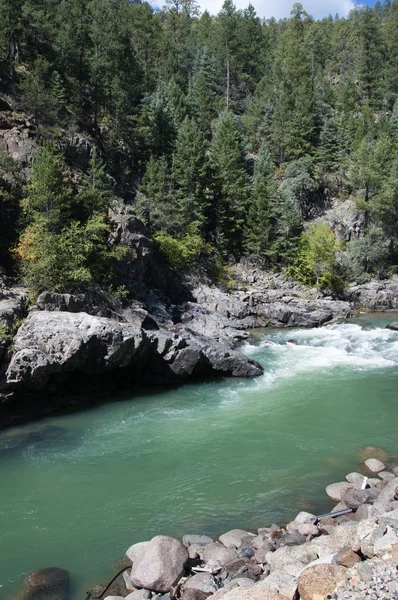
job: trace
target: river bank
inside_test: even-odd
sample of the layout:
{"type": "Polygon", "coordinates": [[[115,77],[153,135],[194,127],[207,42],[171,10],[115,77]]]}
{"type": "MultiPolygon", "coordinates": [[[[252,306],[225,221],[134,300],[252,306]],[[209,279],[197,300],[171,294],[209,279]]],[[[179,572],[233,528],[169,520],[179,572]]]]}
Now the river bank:
{"type": "Polygon", "coordinates": [[[176,283],[175,275],[159,272],[159,267],[151,262],[150,243],[140,222],[133,216],[115,214],[116,234],[131,250],[131,261],[123,265],[128,271],[127,279],[135,285],[136,300],[122,300],[97,287],[76,295],[42,293],[31,307],[28,302],[28,290],[12,285],[12,281],[3,276],[0,291],[0,427],[39,417],[67,406],[94,402],[117,389],[150,383],[160,385],[177,383],[191,378],[220,376],[255,377],[263,374],[263,368],[240,352],[239,347],[257,327],[316,327],[342,321],[365,309],[390,311],[396,309],[398,284],[396,279],[386,282],[371,282],[348,290],[346,299],[338,300],[297,284],[281,274],[266,273],[240,265],[233,269],[234,283],[229,292],[198,282],[176,283]],[[153,283],[158,273],[163,292],[154,292],[153,283]]]}
{"type": "MultiPolygon", "coordinates": [[[[302,511],[290,522],[283,526],[274,524],[258,528],[256,532],[237,529],[226,532],[216,539],[206,535],[186,534],[181,541],[171,537],[159,535],[148,541],[132,545],[117,566],[125,569],[110,586],[100,585],[89,591],[92,598],[104,597],[108,600],[148,600],[152,598],[191,600],[219,599],[230,600],[318,600],[326,598],[350,598],[375,597],[379,599],[395,599],[397,590],[396,566],[398,562],[398,460],[378,448],[364,447],[359,454],[363,460],[358,472],[348,473],[344,481],[327,486],[326,492],[330,499],[338,503],[332,510],[330,515],[320,516],[302,511]]],[[[53,593],[56,600],[65,600],[68,587],[67,572],[59,569],[48,569],[28,575],[22,586],[23,598],[39,598],[46,593],[53,593]]]]}
{"type": "Polygon", "coordinates": [[[79,600],[93,584],[111,580],[113,562],[132,544],[163,534],[180,540],[185,533],[199,533],[217,540],[222,533],[237,528],[252,531],[272,523],[288,523],[301,511],[326,514],[334,505],[325,493],[328,483],[341,480],[343,474],[358,470],[363,458],[357,454],[362,445],[382,446],[391,455],[395,454],[397,413],[396,394],[397,370],[396,333],[383,328],[395,315],[366,315],[349,323],[312,329],[264,329],[256,344],[245,344],[243,351],[264,366],[264,376],[252,379],[229,378],[196,382],[191,380],[183,385],[158,389],[151,387],[106,398],[106,402],[6,430],[0,434],[1,458],[0,465],[2,521],[0,580],[2,598],[14,599],[23,577],[30,571],[54,565],[70,571],[70,600],[79,600]]]}

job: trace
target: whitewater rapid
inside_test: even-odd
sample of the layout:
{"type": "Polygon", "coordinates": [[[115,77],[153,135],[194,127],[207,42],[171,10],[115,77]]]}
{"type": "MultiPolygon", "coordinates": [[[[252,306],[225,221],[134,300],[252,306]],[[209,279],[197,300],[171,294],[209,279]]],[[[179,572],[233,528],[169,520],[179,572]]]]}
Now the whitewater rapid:
{"type": "Polygon", "coordinates": [[[346,370],[357,371],[382,369],[398,366],[398,332],[379,327],[370,328],[355,324],[337,324],[314,329],[280,330],[267,332],[259,344],[246,344],[242,351],[249,356],[256,357],[260,354],[267,357],[269,361],[264,361],[265,372],[261,380],[261,385],[271,385],[282,378],[291,378],[306,373],[326,371],[339,367],[346,370]]]}

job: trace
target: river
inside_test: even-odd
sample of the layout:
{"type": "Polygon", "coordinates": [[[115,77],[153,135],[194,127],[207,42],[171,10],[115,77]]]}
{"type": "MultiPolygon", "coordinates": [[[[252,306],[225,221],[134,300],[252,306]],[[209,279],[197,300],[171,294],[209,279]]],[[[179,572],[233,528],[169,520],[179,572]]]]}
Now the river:
{"type": "Polygon", "coordinates": [[[360,447],[367,445],[380,446],[392,454],[397,453],[398,393],[398,333],[383,328],[398,315],[368,315],[349,323],[310,330],[265,330],[256,334],[256,342],[245,346],[243,351],[263,364],[266,374],[255,380],[228,379],[191,383],[175,388],[146,390],[115,396],[110,402],[74,412],[67,412],[0,433],[0,598],[12,600],[25,573],[54,565],[71,572],[71,599],[84,599],[86,590],[113,577],[113,565],[129,546],[158,534],[180,537],[186,533],[218,534],[234,527],[253,528],[291,520],[300,509],[322,514],[333,506],[324,492],[325,486],[358,467],[360,447]]]}

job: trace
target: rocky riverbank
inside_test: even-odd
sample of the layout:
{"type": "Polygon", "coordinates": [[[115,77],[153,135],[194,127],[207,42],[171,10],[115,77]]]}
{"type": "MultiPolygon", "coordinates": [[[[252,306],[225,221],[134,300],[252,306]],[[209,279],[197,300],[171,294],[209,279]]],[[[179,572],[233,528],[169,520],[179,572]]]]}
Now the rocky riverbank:
{"type": "MultiPolygon", "coordinates": [[[[367,598],[386,600],[396,599],[398,590],[398,457],[389,457],[380,449],[367,447],[362,450],[362,462],[357,472],[348,474],[344,481],[328,486],[326,491],[331,499],[338,500],[330,515],[320,516],[301,511],[293,521],[284,526],[274,524],[260,528],[254,532],[235,529],[220,535],[217,540],[204,535],[190,534],[179,540],[163,535],[132,545],[117,566],[118,570],[124,567],[123,571],[110,586],[100,585],[90,590],[90,597],[111,600],[207,600],[322,600],[330,597],[339,600],[367,598]]],[[[66,600],[69,577],[63,569],[46,569],[28,575],[22,586],[22,600],[37,600],[49,596],[55,600],[66,600]]]]}
{"type": "Polygon", "coordinates": [[[132,299],[121,299],[96,286],[77,294],[58,294],[43,292],[32,306],[28,306],[28,290],[18,287],[14,281],[0,274],[0,427],[50,413],[63,406],[91,401],[120,387],[138,384],[168,384],[183,381],[189,377],[220,376],[253,377],[264,373],[261,366],[238,351],[237,347],[248,338],[250,329],[269,326],[284,327],[316,327],[341,321],[353,315],[356,308],[368,307],[374,310],[393,310],[398,308],[398,278],[387,282],[371,282],[362,286],[354,286],[343,300],[320,294],[319,290],[305,288],[288,279],[282,273],[266,273],[243,264],[235,266],[231,273],[233,280],[229,291],[201,282],[182,279],[159,263],[144,225],[124,208],[121,212],[116,210],[109,215],[113,223],[113,244],[125,246],[125,256],[115,267],[120,281],[132,299]]]}

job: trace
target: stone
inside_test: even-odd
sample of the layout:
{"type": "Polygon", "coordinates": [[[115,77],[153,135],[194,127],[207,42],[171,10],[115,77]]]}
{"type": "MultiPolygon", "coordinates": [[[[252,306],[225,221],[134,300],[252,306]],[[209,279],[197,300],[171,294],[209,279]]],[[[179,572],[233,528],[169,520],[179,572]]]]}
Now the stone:
{"type": "Polygon", "coordinates": [[[316,537],[316,536],[320,535],[320,531],[316,525],[308,524],[298,524],[297,529],[297,530],[300,535],[307,536],[312,536],[316,537]]]}
{"type": "Polygon", "coordinates": [[[394,478],[395,476],[395,474],[389,471],[382,471],[378,473],[378,477],[384,480],[390,480],[394,478]]]}
{"type": "Polygon", "coordinates": [[[181,600],[206,600],[209,596],[199,590],[195,589],[188,589],[183,592],[181,596],[181,600]]]}
{"type": "Polygon", "coordinates": [[[318,558],[318,554],[317,549],[313,549],[312,546],[313,542],[310,544],[306,544],[299,546],[284,546],[278,549],[274,552],[269,552],[266,557],[272,573],[274,571],[283,571],[285,564],[290,564],[295,562],[299,562],[306,565],[318,558]]]}
{"type": "Polygon", "coordinates": [[[365,462],[367,459],[374,458],[384,462],[388,460],[388,455],[383,449],[376,447],[369,446],[365,446],[359,451],[359,456],[360,460],[365,462]]]}
{"type": "Polygon", "coordinates": [[[373,570],[372,563],[369,561],[365,561],[360,563],[357,565],[357,571],[359,576],[361,580],[367,583],[371,581],[372,581],[373,575],[373,570]]]}
{"type": "Polygon", "coordinates": [[[380,515],[380,511],[373,507],[375,506],[364,504],[366,505],[361,505],[357,510],[355,516],[356,520],[360,521],[362,520],[366,520],[370,518],[375,518],[375,517],[380,515]]]}
{"type": "Polygon", "coordinates": [[[197,544],[193,544],[188,547],[188,554],[190,559],[196,559],[198,558],[203,559],[203,554],[204,546],[202,545],[197,544]]]}
{"type": "Polygon", "coordinates": [[[133,592],[127,596],[125,600],[149,600],[152,596],[151,592],[148,590],[144,589],[140,589],[133,592]]]}
{"type": "Polygon", "coordinates": [[[215,561],[219,562],[220,566],[223,566],[236,558],[236,551],[230,548],[227,548],[223,545],[216,542],[206,545],[204,548],[203,556],[203,560],[207,563],[211,561],[215,561]]]}
{"type": "Polygon", "coordinates": [[[373,473],[377,473],[384,470],[385,468],[385,464],[379,460],[375,458],[370,458],[365,461],[365,464],[369,470],[373,473]]]}
{"type": "Polygon", "coordinates": [[[121,596],[117,596],[111,595],[113,596],[107,596],[106,595],[105,600],[123,600],[125,599],[121,596]]]}
{"type": "Polygon", "coordinates": [[[182,541],[183,545],[187,548],[192,545],[197,545],[204,546],[214,542],[215,541],[211,538],[207,536],[203,535],[184,535],[182,539],[182,541]]]}
{"type": "Polygon", "coordinates": [[[386,512],[388,508],[389,503],[394,500],[397,494],[398,486],[398,477],[396,477],[388,483],[380,493],[377,499],[374,504],[374,507],[382,513],[386,512]]]}
{"type": "Polygon", "coordinates": [[[346,481],[354,485],[357,489],[361,489],[362,486],[366,478],[365,476],[361,474],[356,472],[353,472],[346,475],[346,481]]]}
{"type": "Polygon", "coordinates": [[[260,549],[265,544],[269,544],[270,546],[270,550],[272,549],[273,545],[273,543],[268,535],[264,534],[260,534],[262,535],[258,535],[253,538],[252,537],[251,547],[252,547],[256,550],[260,549]]]}
{"type": "Polygon", "coordinates": [[[274,551],[274,547],[272,543],[270,542],[264,542],[262,546],[258,549],[256,551],[254,557],[254,558],[257,564],[262,564],[266,563],[267,559],[266,557],[269,552],[273,552],[274,551]]]}
{"type": "Polygon", "coordinates": [[[207,594],[211,594],[215,593],[218,589],[214,578],[211,574],[207,573],[198,573],[190,579],[184,583],[184,590],[189,589],[197,589],[207,594]]]}
{"type": "Polygon", "coordinates": [[[241,546],[243,538],[250,536],[254,538],[256,534],[253,534],[244,530],[234,529],[224,534],[219,537],[219,542],[228,548],[234,547],[238,548],[241,546]]]}
{"type": "Polygon", "coordinates": [[[294,520],[297,524],[315,524],[317,520],[317,516],[307,512],[303,511],[298,514],[294,520]]]}
{"type": "Polygon", "coordinates": [[[181,542],[173,538],[166,536],[156,536],[149,542],[135,560],[133,564],[130,577],[132,582],[136,587],[148,589],[157,592],[166,593],[181,577],[184,573],[184,569],[188,559],[188,552],[181,542]]]}
{"type": "Polygon", "coordinates": [[[239,548],[238,551],[237,557],[238,559],[243,558],[250,558],[254,556],[255,554],[255,549],[246,547],[241,547],[243,548],[239,548]]]}
{"type": "Polygon", "coordinates": [[[398,331],[398,322],[393,322],[391,323],[386,325],[385,328],[388,329],[395,331],[398,331]]]}
{"type": "Polygon", "coordinates": [[[301,573],[298,579],[298,589],[301,600],[313,600],[314,595],[318,594],[323,597],[332,593],[337,587],[345,582],[346,577],[344,568],[340,566],[330,565],[316,565],[314,566],[310,566],[301,573]]]}
{"type": "Polygon", "coordinates": [[[386,533],[381,537],[374,542],[374,552],[376,556],[382,555],[386,552],[391,551],[393,546],[394,546],[398,543],[398,539],[397,535],[393,529],[389,527],[386,533]]]}
{"type": "Polygon", "coordinates": [[[334,501],[339,502],[342,500],[342,494],[343,490],[348,490],[353,485],[347,482],[339,482],[337,483],[331,484],[326,488],[326,492],[329,497],[330,498],[334,501]]]}
{"type": "Polygon", "coordinates": [[[360,490],[352,488],[347,489],[342,491],[342,496],[344,501],[348,508],[357,509],[362,505],[374,501],[375,497],[379,496],[379,490],[371,489],[373,490],[360,490]],[[372,492],[376,492],[375,494],[372,492]]]}
{"type": "Polygon", "coordinates": [[[131,562],[134,563],[134,561],[138,559],[148,545],[150,543],[147,541],[143,541],[145,542],[140,542],[133,545],[126,551],[126,555],[131,562]]]}
{"type": "Polygon", "coordinates": [[[338,553],[336,557],[336,562],[340,565],[344,567],[349,568],[353,567],[356,563],[361,562],[361,558],[359,557],[357,553],[353,552],[350,547],[343,547],[338,553]]]}
{"type": "Polygon", "coordinates": [[[284,571],[280,570],[274,571],[268,576],[263,580],[257,583],[254,587],[260,589],[264,591],[266,590],[274,592],[279,592],[282,596],[286,596],[288,598],[294,598],[297,588],[297,578],[294,576],[284,571]]]}
{"type": "Polygon", "coordinates": [[[209,598],[212,600],[218,600],[218,598],[223,598],[223,600],[291,600],[291,597],[284,596],[276,591],[264,589],[259,589],[254,586],[251,587],[240,587],[233,589],[229,591],[225,594],[219,596],[218,594],[209,598]]]}
{"type": "Polygon", "coordinates": [[[66,600],[69,586],[69,575],[66,570],[55,567],[51,567],[41,570],[35,571],[27,575],[24,580],[21,587],[21,600],[66,600]]]}
{"type": "Polygon", "coordinates": [[[380,524],[382,524],[386,526],[389,526],[395,530],[398,531],[398,509],[395,509],[395,510],[388,512],[385,513],[380,516],[378,520],[380,524]]]}

